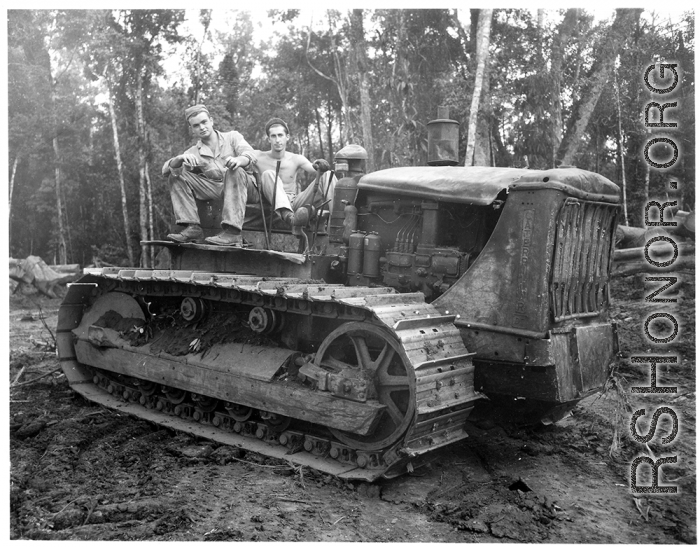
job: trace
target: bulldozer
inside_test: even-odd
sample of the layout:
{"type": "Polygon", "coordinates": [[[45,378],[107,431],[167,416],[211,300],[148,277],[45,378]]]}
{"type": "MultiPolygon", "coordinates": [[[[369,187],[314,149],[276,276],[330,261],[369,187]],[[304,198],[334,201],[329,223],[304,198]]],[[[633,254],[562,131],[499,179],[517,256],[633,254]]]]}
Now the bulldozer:
{"type": "MultiPolygon", "coordinates": [[[[85,270],[82,278],[71,284],[59,311],[57,342],[61,364],[72,388],[87,399],[156,424],[352,480],[372,481],[408,473],[466,435],[469,421],[484,416],[524,423],[555,422],[584,398],[602,389],[618,353],[616,326],[609,316],[611,269],[620,199],[619,187],[601,175],[572,167],[541,170],[457,165],[456,122],[445,117],[429,123],[428,165],[390,168],[366,173],[367,152],[358,145],[348,145],[334,156],[335,187],[330,203],[304,226],[260,225],[267,213],[263,203],[250,205],[243,231],[250,247],[227,247],[163,241],[144,242],[162,248],[158,269],[106,267],[85,270]]],[[[199,202],[205,236],[219,228],[221,203],[199,202]]]]}

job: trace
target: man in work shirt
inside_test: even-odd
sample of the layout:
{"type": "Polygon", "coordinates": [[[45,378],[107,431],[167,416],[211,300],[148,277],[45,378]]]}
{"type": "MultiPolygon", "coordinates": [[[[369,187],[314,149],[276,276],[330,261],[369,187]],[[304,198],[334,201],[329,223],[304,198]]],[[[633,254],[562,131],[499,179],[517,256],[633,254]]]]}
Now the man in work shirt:
{"type": "Polygon", "coordinates": [[[313,184],[308,185],[303,191],[297,193],[297,176],[299,169],[315,175],[317,170],[325,174],[330,168],[328,161],[321,159],[317,160],[312,164],[308,159],[301,155],[286,151],[286,147],[290,137],[288,126],[281,118],[273,118],[266,123],[265,129],[267,137],[271,147],[269,151],[255,151],[256,160],[255,169],[260,173],[264,196],[269,197],[272,193],[272,189],[276,187],[275,202],[276,209],[284,219],[288,211],[296,211],[303,206],[310,204],[317,208],[324,202],[333,198],[334,183],[329,183],[330,176],[323,174],[319,179],[318,188],[313,184]],[[275,179],[278,160],[280,164],[277,185],[275,179]]]}
{"type": "MultiPolygon", "coordinates": [[[[167,235],[169,239],[181,243],[202,242],[203,234],[195,200],[220,199],[223,194],[222,233],[205,239],[207,243],[227,246],[242,245],[241,231],[244,220],[248,193],[253,187],[253,177],[249,172],[256,161],[254,150],[237,130],[223,133],[214,129],[212,118],[204,105],[196,105],[185,109],[186,120],[193,134],[199,137],[198,142],[182,154],[166,161],[161,173],[168,177],[172,202],[177,224],[186,226],[181,232],[167,235]]],[[[291,209],[279,214],[291,226],[291,209]]],[[[286,205],[280,202],[278,212],[286,205]]],[[[265,195],[272,195],[271,188],[265,195]]]]}

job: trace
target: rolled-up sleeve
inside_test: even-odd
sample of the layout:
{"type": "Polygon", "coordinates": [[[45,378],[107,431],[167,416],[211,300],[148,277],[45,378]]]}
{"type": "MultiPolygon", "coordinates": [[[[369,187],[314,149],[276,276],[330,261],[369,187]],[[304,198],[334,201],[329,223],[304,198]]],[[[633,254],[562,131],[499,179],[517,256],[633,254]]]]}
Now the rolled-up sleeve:
{"type": "Polygon", "coordinates": [[[233,131],[227,134],[230,139],[230,143],[234,156],[243,156],[249,158],[250,164],[246,167],[251,167],[257,163],[257,159],[253,148],[238,131],[233,131]]]}
{"type": "MultiPolygon", "coordinates": [[[[170,163],[176,156],[167,160],[164,164],[162,170],[162,176],[167,177],[170,175],[178,176],[182,174],[184,169],[184,164],[177,168],[170,167],[170,163]]],[[[194,146],[186,150],[183,154],[192,154],[196,155],[201,158],[198,147],[194,146]]]]}
{"type": "Polygon", "coordinates": [[[175,169],[171,167],[170,166],[170,161],[174,158],[169,158],[164,164],[162,170],[162,176],[167,177],[171,174],[177,175],[176,171],[181,171],[182,169],[183,168],[175,169]]]}

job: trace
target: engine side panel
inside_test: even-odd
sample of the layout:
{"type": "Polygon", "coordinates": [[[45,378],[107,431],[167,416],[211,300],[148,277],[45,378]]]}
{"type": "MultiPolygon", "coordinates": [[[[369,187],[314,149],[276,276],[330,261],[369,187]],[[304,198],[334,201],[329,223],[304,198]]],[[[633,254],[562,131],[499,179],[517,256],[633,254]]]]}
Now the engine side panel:
{"type": "Polygon", "coordinates": [[[434,302],[437,307],[459,315],[459,323],[514,332],[518,331],[541,337],[547,332],[549,324],[548,316],[549,305],[548,286],[552,250],[556,229],[557,204],[563,200],[561,192],[546,190],[512,193],[506,202],[502,214],[490,239],[475,262],[463,277],[434,302]]]}

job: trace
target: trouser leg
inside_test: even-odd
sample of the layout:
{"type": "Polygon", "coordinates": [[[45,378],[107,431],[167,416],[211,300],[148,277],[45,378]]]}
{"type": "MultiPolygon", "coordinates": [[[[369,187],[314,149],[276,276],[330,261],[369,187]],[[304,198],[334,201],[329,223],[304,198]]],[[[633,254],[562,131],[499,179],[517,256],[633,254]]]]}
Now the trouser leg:
{"type": "Polygon", "coordinates": [[[224,204],[222,214],[222,227],[229,226],[240,231],[242,228],[245,216],[245,210],[248,193],[248,185],[252,184],[251,177],[242,169],[239,168],[234,170],[226,170],[223,186],[224,186],[224,204]]]}
{"type": "Polygon", "coordinates": [[[214,182],[200,175],[194,174],[190,172],[184,171],[179,175],[169,175],[170,194],[177,225],[192,224],[200,224],[199,216],[195,199],[207,200],[212,199],[220,199],[225,185],[221,182],[214,182]]]}
{"type": "Polygon", "coordinates": [[[262,173],[261,181],[262,191],[266,199],[271,203],[273,202],[273,194],[275,197],[275,210],[278,211],[285,209],[292,210],[292,206],[290,202],[289,198],[285,192],[282,180],[278,178],[277,184],[275,186],[275,172],[271,170],[267,170],[262,173]]]}

